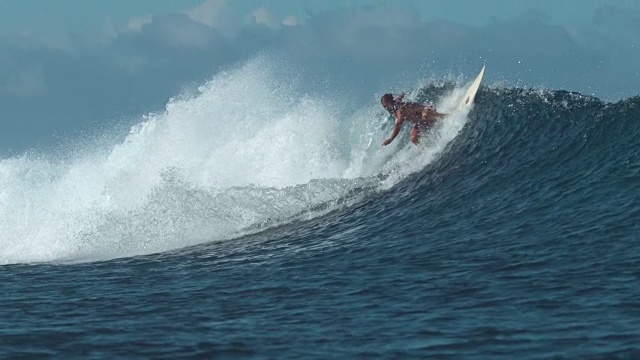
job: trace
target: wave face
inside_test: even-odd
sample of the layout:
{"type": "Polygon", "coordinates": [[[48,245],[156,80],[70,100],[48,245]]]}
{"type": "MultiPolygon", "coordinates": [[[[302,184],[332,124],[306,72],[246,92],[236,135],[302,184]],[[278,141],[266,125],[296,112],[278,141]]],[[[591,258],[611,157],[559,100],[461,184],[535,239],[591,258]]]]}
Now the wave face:
{"type": "Polygon", "coordinates": [[[0,259],[3,288],[0,306],[8,346],[0,350],[7,358],[25,348],[31,353],[50,353],[50,348],[63,343],[66,354],[108,353],[114,357],[192,354],[204,358],[233,357],[303,358],[358,357],[413,358],[637,358],[640,248],[636,242],[640,233],[640,97],[612,103],[564,91],[535,91],[482,87],[470,113],[451,112],[462,93],[460,85],[425,85],[408,96],[453,113],[414,146],[408,142],[409,128],[389,147],[380,146],[393,125],[375,99],[365,104],[351,104],[347,95],[310,89],[279,62],[265,57],[218,75],[194,93],[172,100],[163,112],[146,116],[121,142],[91,142],[65,154],[29,154],[0,160],[0,259]]]}
{"type": "Polygon", "coordinates": [[[422,174],[418,191],[428,190],[429,196],[420,196],[425,200],[415,206],[427,214],[431,213],[430,221],[454,221],[458,229],[480,232],[476,235],[466,232],[466,236],[485,236],[493,234],[514,238],[529,237],[531,241],[554,241],[569,238],[579,238],[601,240],[613,237],[631,238],[638,233],[639,197],[637,186],[640,176],[640,159],[637,151],[640,140],[640,98],[633,98],[616,103],[605,103],[597,99],[563,91],[531,91],[502,89],[484,90],[480,94],[473,118],[438,161],[430,165],[422,174]]]}

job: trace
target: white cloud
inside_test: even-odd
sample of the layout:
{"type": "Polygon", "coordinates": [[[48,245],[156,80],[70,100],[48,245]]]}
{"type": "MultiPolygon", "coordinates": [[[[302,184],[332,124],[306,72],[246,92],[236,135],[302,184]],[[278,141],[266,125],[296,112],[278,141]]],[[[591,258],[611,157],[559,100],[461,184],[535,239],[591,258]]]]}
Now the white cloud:
{"type": "Polygon", "coordinates": [[[282,24],[285,26],[294,26],[303,25],[303,21],[297,17],[295,16],[289,16],[284,19],[283,18],[282,24]]]}
{"type": "Polygon", "coordinates": [[[140,31],[146,26],[152,23],[153,19],[153,18],[150,14],[149,16],[137,17],[131,18],[128,22],[125,28],[126,31],[138,32],[140,31]]]}
{"type": "Polygon", "coordinates": [[[176,15],[163,18],[159,25],[162,29],[162,34],[166,42],[173,46],[183,46],[201,48],[205,48],[215,46],[212,42],[215,38],[216,30],[189,19],[189,18],[182,15],[176,15]]]}
{"type": "Polygon", "coordinates": [[[264,25],[272,29],[276,29],[280,27],[281,23],[279,19],[265,7],[261,7],[253,11],[252,16],[256,24],[264,25]]]}
{"type": "Polygon", "coordinates": [[[208,0],[195,8],[184,11],[185,14],[195,21],[216,29],[225,35],[230,36],[234,35],[242,26],[242,19],[228,4],[228,0],[208,0]]]}

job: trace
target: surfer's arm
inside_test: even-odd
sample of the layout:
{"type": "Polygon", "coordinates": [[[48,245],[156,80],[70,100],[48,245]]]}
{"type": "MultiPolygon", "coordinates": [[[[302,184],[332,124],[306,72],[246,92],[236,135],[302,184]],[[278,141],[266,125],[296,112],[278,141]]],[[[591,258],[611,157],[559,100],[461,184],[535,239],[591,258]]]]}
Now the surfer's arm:
{"type": "Polygon", "coordinates": [[[394,100],[394,101],[398,102],[396,101],[401,101],[404,97],[406,95],[405,93],[401,93],[401,94],[397,96],[394,100]]]}
{"type": "Polygon", "coordinates": [[[424,109],[423,114],[423,119],[436,118],[447,116],[449,114],[445,114],[437,112],[437,111],[427,107],[427,108],[424,109]]]}
{"type": "Polygon", "coordinates": [[[398,135],[402,126],[404,119],[404,115],[403,117],[402,113],[398,112],[397,116],[397,120],[394,126],[394,128],[391,137],[383,142],[383,146],[385,146],[391,143],[398,135]]]}

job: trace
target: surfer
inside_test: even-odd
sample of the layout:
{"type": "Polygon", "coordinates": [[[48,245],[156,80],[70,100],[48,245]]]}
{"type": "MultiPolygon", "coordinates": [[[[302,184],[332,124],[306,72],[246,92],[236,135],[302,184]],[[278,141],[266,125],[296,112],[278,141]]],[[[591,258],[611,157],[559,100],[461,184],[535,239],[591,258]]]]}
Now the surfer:
{"type": "Polygon", "coordinates": [[[390,114],[396,118],[396,122],[391,137],[383,142],[383,146],[390,144],[398,135],[405,120],[415,124],[411,133],[411,140],[414,144],[418,144],[420,140],[420,133],[429,129],[435,123],[438,118],[446,116],[448,114],[441,114],[431,107],[412,102],[401,102],[405,95],[404,93],[395,98],[393,95],[388,93],[381,97],[381,104],[390,114]]]}

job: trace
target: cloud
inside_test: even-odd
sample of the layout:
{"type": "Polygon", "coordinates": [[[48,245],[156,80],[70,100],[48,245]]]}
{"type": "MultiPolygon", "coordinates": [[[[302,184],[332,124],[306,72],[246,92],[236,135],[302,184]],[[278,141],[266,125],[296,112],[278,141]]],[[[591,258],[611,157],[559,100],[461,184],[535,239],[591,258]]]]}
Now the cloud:
{"type": "Polygon", "coordinates": [[[443,20],[424,21],[411,8],[380,6],[341,9],[319,13],[302,19],[292,16],[281,18],[265,7],[240,15],[226,0],[209,0],[194,8],[177,13],[151,15],[132,19],[122,28],[116,28],[107,18],[102,31],[102,42],[71,34],[38,38],[28,35],[0,38],[0,103],[6,123],[0,135],[0,144],[16,144],[17,135],[37,127],[45,139],[53,131],[69,132],[73,129],[109,127],[105,119],[116,119],[124,115],[134,115],[163,107],[169,99],[191,83],[204,81],[217,71],[265,52],[281,54],[298,73],[306,73],[310,83],[330,80],[335,91],[354,93],[366,99],[384,90],[407,90],[388,88],[398,83],[416,84],[423,78],[448,74],[473,74],[482,63],[487,62],[487,80],[512,84],[582,91],[613,99],[637,94],[640,81],[636,60],[640,57],[640,35],[638,13],[621,8],[605,7],[595,14],[592,23],[570,28],[549,23],[541,12],[528,12],[519,17],[504,20],[496,19],[484,26],[471,26],[443,20]]]}
{"type": "Polygon", "coordinates": [[[158,45],[170,47],[189,47],[205,49],[213,49],[224,45],[225,41],[219,31],[197,22],[182,14],[168,14],[154,17],[153,21],[144,28],[141,32],[141,36],[147,39],[156,41],[158,45]]]}
{"type": "Polygon", "coordinates": [[[187,16],[193,20],[202,24],[216,29],[227,36],[232,36],[242,27],[243,23],[242,18],[234,11],[232,7],[228,5],[228,0],[208,0],[195,8],[184,11],[187,16]]]}
{"type": "Polygon", "coordinates": [[[290,27],[302,25],[304,24],[303,20],[295,16],[288,16],[283,19],[281,19],[271,11],[264,7],[261,7],[254,10],[251,15],[252,23],[265,26],[273,30],[276,30],[283,26],[287,26],[290,27]]]}
{"type": "Polygon", "coordinates": [[[282,24],[285,26],[295,26],[302,25],[304,24],[303,20],[295,16],[288,16],[282,20],[282,24]]]}
{"type": "Polygon", "coordinates": [[[280,28],[282,26],[294,26],[302,24],[302,20],[294,16],[289,16],[282,19],[265,7],[260,7],[245,15],[238,14],[229,4],[229,0],[208,0],[200,5],[192,9],[185,10],[183,13],[193,20],[202,24],[216,29],[226,36],[235,36],[243,27],[256,24],[265,26],[273,30],[280,28]]]}
{"type": "Polygon", "coordinates": [[[261,7],[253,11],[252,15],[256,24],[264,25],[272,29],[278,29],[282,25],[280,20],[274,14],[264,7],[261,7]]]}
{"type": "Polygon", "coordinates": [[[142,28],[152,23],[153,19],[154,18],[150,15],[147,16],[131,18],[128,22],[125,28],[128,31],[138,32],[142,30],[142,28]]]}

